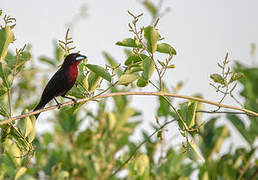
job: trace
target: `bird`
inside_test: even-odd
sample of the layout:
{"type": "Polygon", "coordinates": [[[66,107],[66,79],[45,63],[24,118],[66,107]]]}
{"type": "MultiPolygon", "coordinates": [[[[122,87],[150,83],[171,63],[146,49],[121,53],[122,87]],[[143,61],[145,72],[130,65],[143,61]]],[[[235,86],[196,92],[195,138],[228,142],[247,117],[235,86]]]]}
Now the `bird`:
{"type": "MultiPolygon", "coordinates": [[[[61,96],[68,99],[73,100],[75,104],[76,102],[77,101],[73,98],[66,96],[66,94],[74,85],[76,81],[78,74],[78,66],[81,61],[87,59],[87,57],[78,53],[72,53],[68,55],[67,55],[62,65],[59,70],[55,73],[49,81],[44,89],[39,102],[35,108],[34,107],[34,111],[44,108],[47,103],[54,99],[60,109],[61,104],[57,101],[56,97],[61,96]]],[[[36,119],[37,119],[40,114],[40,113],[35,115],[36,119]]]]}

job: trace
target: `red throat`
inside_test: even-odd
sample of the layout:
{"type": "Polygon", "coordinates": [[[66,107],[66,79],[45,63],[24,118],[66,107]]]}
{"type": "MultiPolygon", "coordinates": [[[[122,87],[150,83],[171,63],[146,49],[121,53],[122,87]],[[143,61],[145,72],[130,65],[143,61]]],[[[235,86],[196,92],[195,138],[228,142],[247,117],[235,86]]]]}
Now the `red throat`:
{"type": "Polygon", "coordinates": [[[76,80],[78,73],[78,67],[77,67],[79,63],[79,62],[74,64],[68,68],[68,74],[69,80],[73,81],[77,81],[76,80]]]}

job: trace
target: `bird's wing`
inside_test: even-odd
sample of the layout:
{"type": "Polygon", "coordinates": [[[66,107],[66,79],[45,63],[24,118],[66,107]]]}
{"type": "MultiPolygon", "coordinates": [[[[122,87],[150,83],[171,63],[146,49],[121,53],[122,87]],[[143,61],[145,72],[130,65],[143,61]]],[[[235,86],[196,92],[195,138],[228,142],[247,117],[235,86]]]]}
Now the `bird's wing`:
{"type": "Polygon", "coordinates": [[[65,93],[66,92],[67,76],[65,71],[63,70],[65,69],[60,68],[52,77],[49,81],[45,88],[43,92],[42,97],[48,97],[52,99],[57,96],[59,96],[65,93]]]}

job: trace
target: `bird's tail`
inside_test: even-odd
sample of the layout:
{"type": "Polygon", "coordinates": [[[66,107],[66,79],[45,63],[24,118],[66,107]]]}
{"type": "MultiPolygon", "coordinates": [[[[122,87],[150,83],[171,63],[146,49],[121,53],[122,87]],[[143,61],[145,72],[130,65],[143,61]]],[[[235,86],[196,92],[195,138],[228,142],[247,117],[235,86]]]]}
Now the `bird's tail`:
{"type": "MultiPolygon", "coordinates": [[[[40,101],[33,111],[34,111],[44,108],[47,103],[40,101]]],[[[39,113],[35,115],[36,119],[37,119],[40,114],[41,113],[39,113]]]]}

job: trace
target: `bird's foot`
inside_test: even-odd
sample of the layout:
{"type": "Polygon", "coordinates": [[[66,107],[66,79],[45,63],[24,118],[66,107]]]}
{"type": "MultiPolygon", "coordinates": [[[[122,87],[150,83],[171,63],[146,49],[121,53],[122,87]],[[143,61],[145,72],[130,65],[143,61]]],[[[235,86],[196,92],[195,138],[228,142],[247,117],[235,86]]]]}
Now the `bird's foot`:
{"type": "Polygon", "coordinates": [[[71,100],[74,102],[74,107],[77,103],[77,100],[72,98],[71,100]]]}
{"type": "Polygon", "coordinates": [[[58,109],[62,108],[61,107],[61,103],[57,103],[58,109]]]}
{"type": "Polygon", "coordinates": [[[56,98],[54,98],[55,101],[58,107],[58,109],[60,109],[62,104],[58,102],[56,98]]]}

